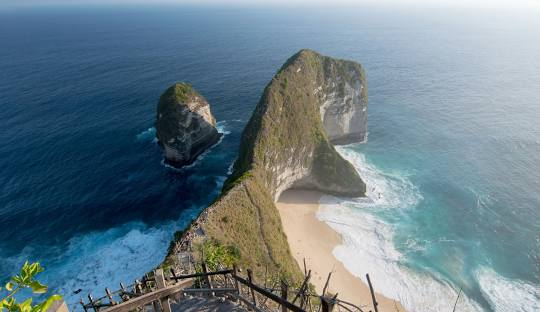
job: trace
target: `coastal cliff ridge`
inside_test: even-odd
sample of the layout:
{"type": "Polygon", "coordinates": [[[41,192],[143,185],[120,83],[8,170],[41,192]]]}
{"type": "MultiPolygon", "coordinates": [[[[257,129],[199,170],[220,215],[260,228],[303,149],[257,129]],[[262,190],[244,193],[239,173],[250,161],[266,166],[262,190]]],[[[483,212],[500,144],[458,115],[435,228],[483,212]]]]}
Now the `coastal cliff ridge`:
{"type": "Polygon", "coordinates": [[[238,156],[232,174],[225,183],[221,194],[192,224],[180,237],[180,241],[203,237],[223,246],[233,246],[239,253],[238,265],[252,268],[255,274],[261,274],[267,269],[271,272],[277,272],[294,281],[300,281],[303,275],[290,251],[275,202],[283,191],[292,188],[308,189],[341,196],[358,197],[365,195],[366,186],[353,166],[339,155],[332,144],[332,140],[343,142],[364,141],[366,130],[367,89],[364,72],[360,64],[350,61],[339,60],[324,56],[310,50],[301,50],[289,59],[266,86],[249,122],[243,132],[238,156]]]}

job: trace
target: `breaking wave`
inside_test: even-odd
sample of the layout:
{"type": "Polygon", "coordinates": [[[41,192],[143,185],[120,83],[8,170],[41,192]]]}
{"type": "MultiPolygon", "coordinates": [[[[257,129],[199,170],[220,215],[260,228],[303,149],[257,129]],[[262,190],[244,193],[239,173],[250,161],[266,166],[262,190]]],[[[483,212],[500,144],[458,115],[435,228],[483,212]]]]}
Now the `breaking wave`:
{"type": "Polygon", "coordinates": [[[514,279],[509,279],[501,276],[491,269],[486,267],[482,267],[476,271],[476,277],[480,284],[482,293],[489,303],[493,310],[498,312],[523,311],[540,311],[540,287],[533,285],[526,282],[514,279]]]}
{"type": "MultiPolygon", "coordinates": [[[[367,198],[357,199],[343,199],[325,195],[321,200],[321,208],[317,216],[320,220],[324,221],[342,236],[343,244],[336,247],[333,252],[335,257],[341,261],[350,272],[362,279],[368,272],[377,291],[389,297],[400,301],[408,311],[445,311],[452,307],[458,295],[458,291],[442,278],[439,278],[435,272],[417,272],[406,266],[404,259],[404,255],[397,250],[393,241],[394,233],[392,226],[377,216],[374,212],[383,209],[409,209],[418,204],[423,198],[419,191],[409,180],[406,173],[394,172],[382,172],[367,161],[364,155],[347,147],[336,147],[339,153],[353,164],[367,184],[367,198]]],[[[458,311],[481,311],[480,305],[466,297],[461,297],[458,303],[458,311]]]]}
{"type": "Polygon", "coordinates": [[[169,169],[180,172],[186,169],[189,169],[195,167],[217,146],[222,142],[225,137],[232,132],[228,130],[227,121],[221,121],[216,123],[216,128],[219,134],[223,134],[218,141],[198,156],[194,162],[188,165],[184,166],[180,168],[177,168],[166,163],[164,159],[161,162],[162,165],[169,169]]]}

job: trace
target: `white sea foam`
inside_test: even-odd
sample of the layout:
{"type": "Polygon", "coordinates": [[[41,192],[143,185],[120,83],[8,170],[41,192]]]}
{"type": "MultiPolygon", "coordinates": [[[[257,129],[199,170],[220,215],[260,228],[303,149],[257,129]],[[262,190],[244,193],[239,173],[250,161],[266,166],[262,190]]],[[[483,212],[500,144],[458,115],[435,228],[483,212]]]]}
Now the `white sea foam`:
{"type": "Polygon", "coordinates": [[[156,129],[154,127],[150,127],[152,128],[149,128],[136,135],[137,140],[142,141],[151,141],[155,143],[157,140],[155,133],[156,133],[156,129]]]}
{"type": "Polygon", "coordinates": [[[227,173],[227,175],[231,175],[232,174],[234,169],[234,165],[236,161],[236,157],[231,163],[228,168],[227,173]]]}
{"type": "MultiPolygon", "coordinates": [[[[369,273],[376,290],[387,296],[398,300],[410,311],[445,311],[452,307],[457,297],[458,293],[450,284],[430,273],[422,273],[414,271],[403,264],[403,256],[394,246],[392,227],[376,216],[373,211],[384,209],[407,209],[416,205],[422,198],[421,194],[404,173],[382,172],[367,162],[363,155],[347,147],[337,147],[338,151],[355,166],[368,186],[368,197],[363,199],[341,199],[330,196],[324,196],[321,200],[321,207],[318,218],[326,222],[335,230],[342,235],[343,244],[334,248],[334,255],[341,261],[350,272],[364,280],[365,274],[369,273]]],[[[479,305],[463,296],[458,303],[458,311],[481,311],[479,305]]],[[[406,242],[412,248],[419,248],[414,242],[406,242]]]]}
{"type": "MultiPolygon", "coordinates": [[[[155,127],[151,127],[136,135],[136,139],[140,141],[151,141],[155,143],[157,142],[156,134],[156,130],[155,127]]],[[[227,129],[227,121],[220,121],[216,123],[216,128],[218,132],[219,133],[223,134],[222,138],[226,135],[230,134],[232,132],[231,131],[227,129]]],[[[242,120],[232,120],[233,122],[237,122],[242,120]]],[[[221,141],[221,140],[217,143],[218,145],[221,141]]]]}
{"type": "Polygon", "coordinates": [[[223,134],[223,136],[230,134],[231,132],[232,131],[228,130],[227,123],[227,121],[220,121],[216,123],[216,128],[219,133],[223,134]]]}
{"type": "Polygon", "coordinates": [[[477,280],[479,281],[483,295],[489,302],[494,311],[501,312],[511,312],[521,311],[525,312],[540,311],[540,290],[539,286],[532,285],[526,282],[514,279],[508,279],[499,275],[491,269],[486,267],[481,267],[476,273],[477,280]]]}
{"type": "MultiPolygon", "coordinates": [[[[184,211],[178,220],[166,222],[153,227],[141,222],[132,222],[103,231],[97,231],[74,237],[68,241],[68,246],[59,256],[59,262],[48,267],[44,274],[53,272],[55,276],[46,276],[45,282],[50,284],[49,280],[62,281],[62,287],[51,290],[63,295],[71,311],[81,310],[77,303],[80,297],[84,297],[91,291],[95,298],[103,296],[105,287],[117,289],[120,282],[124,282],[127,286],[157,266],[164,258],[169,244],[175,231],[183,229],[200,212],[201,207],[193,207],[184,211]],[[78,289],[83,290],[78,294],[72,293],[78,289]]],[[[219,175],[216,179],[217,185],[213,191],[218,192],[227,177],[219,175]]],[[[12,262],[21,263],[30,252],[24,252],[16,259],[12,262]]]]}

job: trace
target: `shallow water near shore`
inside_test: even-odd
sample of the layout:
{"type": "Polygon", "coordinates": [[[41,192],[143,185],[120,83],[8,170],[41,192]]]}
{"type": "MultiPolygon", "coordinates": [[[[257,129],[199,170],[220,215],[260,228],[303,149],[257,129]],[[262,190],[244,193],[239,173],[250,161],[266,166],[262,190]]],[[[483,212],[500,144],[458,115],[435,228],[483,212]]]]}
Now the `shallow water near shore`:
{"type": "Polygon", "coordinates": [[[266,84],[290,55],[306,47],[331,56],[359,61],[366,69],[369,92],[369,139],[367,143],[338,148],[357,168],[367,182],[372,200],[327,199],[320,216],[345,237],[345,243],[334,252],[355,275],[372,274],[376,290],[400,300],[410,311],[451,310],[458,290],[464,288],[457,311],[535,311],[540,309],[540,146],[540,51],[539,24],[535,14],[516,12],[366,8],[357,10],[242,10],[177,7],[169,8],[82,8],[0,11],[0,160],[0,277],[14,273],[25,259],[38,260],[46,267],[45,280],[53,290],[63,293],[72,307],[80,296],[72,293],[76,288],[99,297],[105,286],[115,287],[120,281],[129,282],[155,267],[163,259],[170,239],[217,196],[235,158],[241,133],[266,84]],[[226,136],[191,168],[175,170],[165,167],[152,130],[159,94],[175,81],[190,81],[207,99],[226,136]]]}

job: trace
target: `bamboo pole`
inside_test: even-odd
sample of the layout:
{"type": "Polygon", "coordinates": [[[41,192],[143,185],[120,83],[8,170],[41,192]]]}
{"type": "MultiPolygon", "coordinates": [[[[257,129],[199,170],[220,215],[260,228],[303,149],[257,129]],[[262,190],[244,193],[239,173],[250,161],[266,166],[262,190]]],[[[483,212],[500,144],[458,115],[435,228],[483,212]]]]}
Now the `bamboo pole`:
{"type": "Polygon", "coordinates": [[[370,290],[371,295],[372,299],[373,305],[375,312],[378,312],[378,304],[376,300],[374,291],[372,285],[371,281],[370,280],[369,274],[366,274],[366,276],[370,290]]]}
{"type": "MultiPolygon", "coordinates": [[[[287,301],[288,293],[288,286],[282,279],[281,282],[281,297],[283,301],[287,301]]],[[[282,307],[281,310],[282,312],[286,312],[288,311],[286,306],[282,304],[281,307],[282,307]]]]}
{"type": "MultiPolygon", "coordinates": [[[[256,308],[257,306],[257,302],[255,294],[255,292],[252,287],[249,287],[251,292],[253,303],[256,308]]],[[[249,268],[247,271],[248,276],[248,280],[251,285],[253,285],[253,281],[252,272],[249,268]]]]}
{"type": "Polygon", "coordinates": [[[329,272],[327,279],[323,288],[322,295],[323,296],[324,296],[329,285],[330,277],[331,279],[332,272],[329,272]]]}

